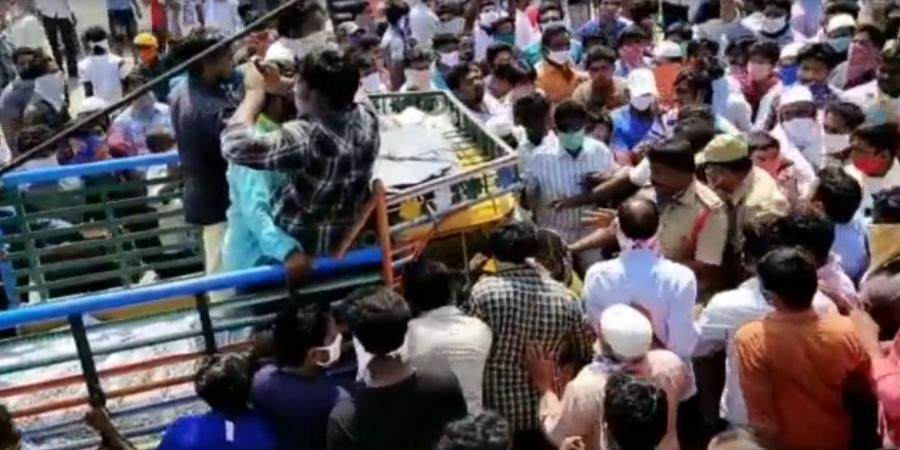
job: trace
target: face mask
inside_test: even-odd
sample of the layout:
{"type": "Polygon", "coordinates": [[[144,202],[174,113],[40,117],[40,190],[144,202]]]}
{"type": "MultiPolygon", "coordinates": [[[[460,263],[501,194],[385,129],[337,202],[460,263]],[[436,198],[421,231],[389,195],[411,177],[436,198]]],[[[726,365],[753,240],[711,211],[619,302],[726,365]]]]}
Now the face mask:
{"type": "Polygon", "coordinates": [[[787,66],[782,66],[779,70],[779,74],[783,85],[787,86],[791,85],[795,83],[797,79],[798,65],[789,65],[787,66]]]}
{"type": "Polygon", "coordinates": [[[852,161],[855,167],[863,173],[869,176],[878,177],[883,176],[883,174],[887,172],[889,161],[873,156],[856,158],[852,161]]]}
{"type": "Polygon", "coordinates": [[[775,34],[781,31],[785,28],[786,22],[786,17],[781,17],[773,18],[765,17],[762,22],[762,31],[769,34],[775,34]]]}
{"type": "Polygon", "coordinates": [[[379,72],[374,72],[368,75],[367,75],[361,79],[361,85],[365,92],[369,94],[375,94],[379,93],[383,91],[379,72]]]}
{"type": "Polygon", "coordinates": [[[821,128],[816,120],[809,118],[797,118],[782,123],[782,127],[785,133],[793,143],[800,147],[804,147],[814,139],[817,135],[821,133],[821,128]]]}
{"type": "Polygon", "coordinates": [[[767,79],[771,73],[772,69],[772,66],[768,64],[749,62],[747,65],[747,73],[751,80],[756,81],[762,81],[767,79]]]}
{"type": "Polygon", "coordinates": [[[440,60],[443,65],[450,67],[455,67],[459,62],[459,52],[455,50],[447,53],[440,53],[440,60]]]}
{"type": "Polygon", "coordinates": [[[464,24],[465,22],[463,18],[456,17],[447,21],[440,23],[439,28],[439,33],[460,34],[463,30],[464,24]]]}
{"type": "Polygon", "coordinates": [[[494,41],[504,43],[515,46],[515,35],[512,31],[508,33],[494,33],[493,37],[494,41]]]}
{"type": "Polygon", "coordinates": [[[826,133],[823,137],[823,146],[826,154],[833,154],[842,152],[849,147],[850,143],[849,135],[843,134],[830,134],[826,133]]]}
{"type": "Polygon", "coordinates": [[[649,109],[653,104],[655,100],[654,96],[648,94],[630,98],[630,102],[633,107],[639,111],[645,111],[649,109]]]}
{"type": "Polygon", "coordinates": [[[312,350],[321,353],[327,353],[328,357],[325,361],[317,360],[316,363],[321,367],[331,367],[340,357],[341,353],[342,335],[339,333],[330,345],[316,348],[312,350]]]}
{"type": "Polygon", "coordinates": [[[532,144],[536,146],[541,144],[545,135],[544,130],[532,129],[526,129],[525,131],[527,140],[532,144]]]}
{"type": "Polygon", "coordinates": [[[828,44],[839,54],[844,55],[848,52],[850,45],[852,41],[852,37],[848,36],[833,38],[828,39],[828,44]]]}
{"type": "Polygon", "coordinates": [[[431,89],[431,80],[432,76],[431,71],[427,69],[423,70],[409,69],[405,69],[404,73],[407,81],[410,85],[421,91],[431,89]]]}
{"type": "Polygon", "coordinates": [[[582,149],[585,133],[583,129],[575,132],[562,132],[558,133],[559,142],[563,149],[570,153],[574,152],[573,156],[577,156],[577,154],[582,149]]]}
{"type": "Polygon", "coordinates": [[[569,55],[569,50],[563,50],[561,51],[552,51],[548,52],[546,56],[548,60],[557,65],[561,66],[565,65],[570,62],[569,55]]]}
{"type": "Polygon", "coordinates": [[[499,12],[492,10],[482,12],[479,16],[479,25],[484,28],[489,28],[501,17],[499,12]]]}
{"type": "Polygon", "coordinates": [[[565,22],[561,20],[557,20],[553,21],[548,21],[540,24],[540,28],[543,30],[558,26],[562,26],[565,27],[565,22]]]}
{"type": "Polygon", "coordinates": [[[44,75],[35,79],[35,93],[52,105],[56,111],[61,111],[65,101],[65,82],[62,71],[44,75]]]}

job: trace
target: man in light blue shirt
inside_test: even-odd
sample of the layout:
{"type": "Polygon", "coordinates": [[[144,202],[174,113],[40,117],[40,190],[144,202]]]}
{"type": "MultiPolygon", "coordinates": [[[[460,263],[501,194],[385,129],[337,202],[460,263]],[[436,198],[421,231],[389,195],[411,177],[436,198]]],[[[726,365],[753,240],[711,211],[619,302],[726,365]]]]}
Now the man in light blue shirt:
{"type": "Polygon", "coordinates": [[[643,141],[653,125],[658,115],[656,106],[658,94],[655,78],[649,69],[638,69],[628,76],[628,84],[630,95],[630,104],[622,106],[612,111],[611,116],[613,127],[611,142],[611,149],[618,154],[629,154],[637,144],[643,141]]]}
{"type": "Polygon", "coordinates": [[[861,187],[855,179],[840,168],[828,168],[819,172],[818,176],[819,180],[813,199],[818,203],[828,217],[835,225],[835,238],[831,251],[840,257],[840,265],[843,271],[857,284],[869,266],[869,259],[866,227],[863,218],[857,214],[862,197],[861,187]]]}

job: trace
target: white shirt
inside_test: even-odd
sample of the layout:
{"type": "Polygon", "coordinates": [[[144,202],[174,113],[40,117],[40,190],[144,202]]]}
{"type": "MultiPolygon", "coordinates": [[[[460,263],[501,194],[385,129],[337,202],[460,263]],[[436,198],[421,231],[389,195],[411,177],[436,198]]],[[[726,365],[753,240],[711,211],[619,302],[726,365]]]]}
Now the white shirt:
{"type": "MultiPolygon", "coordinates": [[[[734,425],[747,425],[747,411],[741,390],[737,363],[734,353],[734,340],[738,329],[749,322],[760,319],[774,309],[766,301],[762,294],[759,278],[752,278],[742,283],[738,288],[717,294],[711,299],[698,320],[697,325],[700,331],[700,338],[694,353],[699,357],[724,349],[726,350],[726,381],[720,404],[720,415],[734,425]]],[[[836,312],[836,308],[831,300],[819,291],[813,299],[813,306],[820,315],[836,312]]]]}
{"type": "Polygon", "coordinates": [[[238,12],[238,4],[237,0],[206,0],[204,6],[203,10],[206,27],[215,29],[226,34],[231,34],[235,33],[243,28],[243,23],[238,12]]]}
{"type": "Polygon", "coordinates": [[[42,15],[47,17],[69,19],[74,14],[68,0],[35,0],[34,3],[35,7],[39,10],[42,15]]]}
{"type": "Polygon", "coordinates": [[[883,177],[874,177],[864,174],[851,164],[845,165],[845,172],[856,178],[861,185],[863,192],[862,200],[860,206],[860,211],[866,217],[870,216],[873,205],[873,195],[878,192],[887,189],[900,186],[900,165],[894,157],[891,167],[883,177]]]}
{"type": "MultiPolygon", "coordinates": [[[[797,178],[799,194],[801,198],[808,198],[813,192],[817,178],[815,169],[809,159],[790,140],[779,124],[770,132],[771,136],[779,142],[782,157],[792,162],[797,178]]],[[[820,143],[818,148],[820,156],[824,154],[824,149],[820,143]]]]}
{"type": "Polygon", "coordinates": [[[27,47],[28,48],[49,50],[49,46],[44,29],[39,19],[31,14],[24,14],[12,22],[9,26],[6,32],[7,37],[13,48],[27,47]]]}
{"type": "Polygon", "coordinates": [[[438,32],[440,21],[436,14],[433,12],[423,0],[416,0],[410,9],[409,18],[409,23],[410,33],[412,36],[422,48],[431,48],[433,38],[438,32]]]}
{"type": "Polygon", "coordinates": [[[535,213],[535,220],[539,226],[549,228],[558,232],[566,242],[574,242],[593,230],[582,225],[580,220],[585,208],[555,209],[548,206],[550,202],[583,193],[582,182],[585,175],[596,172],[604,172],[614,167],[614,159],[612,153],[604,143],[586,137],[581,150],[577,157],[573,157],[558,144],[542,146],[532,152],[527,161],[528,167],[525,172],[530,179],[525,180],[526,185],[534,189],[533,196],[535,203],[528,204],[535,213]]]}
{"type": "Polygon", "coordinates": [[[0,130],[0,165],[5,165],[11,160],[12,156],[11,151],[9,147],[6,139],[3,133],[1,128],[0,130]]]}
{"type": "Polygon", "coordinates": [[[103,55],[93,55],[83,59],[78,63],[79,75],[82,80],[91,83],[93,87],[94,96],[98,97],[111,104],[122,98],[123,93],[121,80],[126,75],[122,58],[108,53],[103,55]]]}
{"type": "Polygon", "coordinates": [[[406,40],[401,30],[389,25],[382,38],[381,47],[385,52],[389,61],[393,64],[402,64],[405,57],[406,40]]]}
{"type": "Polygon", "coordinates": [[[539,33],[533,28],[529,18],[524,11],[517,9],[515,19],[515,42],[516,46],[519,50],[523,50],[533,43],[539,41],[540,37],[539,33]]]}
{"type": "Polygon", "coordinates": [[[693,309],[697,294],[697,283],[695,275],[688,267],[663,258],[651,250],[641,249],[624,250],[618,258],[594,264],[586,273],[583,297],[589,318],[595,323],[599,323],[600,316],[607,307],[617,304],[634,304],[642,307],[651,313],[654,332],[667,348],[684,359],[691,356],[699,334],[693,320],[693,309]]]}
{"type": "Polygon", "coordinates": [[[470,413],[477,413],[483,409],[482,404],[483,375],[486,361],[492,345],[492,331],[481,319],[465,315],[457,306],[444,306],[427,312],[417,318],[410,320],[407,337],[408,354],[414,364],[418,361],[427,362],[428,359],[436,357],[445,359],[450,368],[458,378],[470,413]]]}

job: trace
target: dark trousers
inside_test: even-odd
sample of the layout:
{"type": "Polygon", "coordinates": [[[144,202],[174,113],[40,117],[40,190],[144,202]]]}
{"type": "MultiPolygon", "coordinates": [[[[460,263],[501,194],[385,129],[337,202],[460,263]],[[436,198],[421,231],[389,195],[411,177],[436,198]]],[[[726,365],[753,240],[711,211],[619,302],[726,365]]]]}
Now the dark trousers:
{"type": "Polygon", "coordinates": [[[43,25],[55,59],[60,68],[64,67],[62,56],[62,50],[60,47],[60,34],[65,52],[65,66],[70,77],[78,76],[77,60],[79,52],[79,45],[74,23],[72,22],[71,18],[54,18],[46,16],[42,16],[43,25]]]}

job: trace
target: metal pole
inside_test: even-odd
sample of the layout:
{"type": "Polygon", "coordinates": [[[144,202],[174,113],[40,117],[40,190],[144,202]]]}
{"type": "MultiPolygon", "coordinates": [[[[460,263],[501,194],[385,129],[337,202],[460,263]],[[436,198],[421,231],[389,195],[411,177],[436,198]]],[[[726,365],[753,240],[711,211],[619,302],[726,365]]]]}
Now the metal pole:
{"type": "Polygon", "coordinates": [[[79,314],[73,314],[68,317],[73,338],[75,342],[80,362],[83,375],[87,388],[91,406],[96,407],[100,407],[104,406],[106,402],[106,398],[101,386],[99,378],[94,361],[82,316],[79,314]]]}
{"type": "Polygon", "coordinates": [[[205,349],[206,353],[211,355],[217,352],[217,346],[215,338],[215,333],[211,319],[208,299],[206,294],[202,293],[195,295],[196,305],[199,314],[203,339],[204,339],[205,349]]]}
{"type": "Polygon", "coordinates": [[[229,46],[236,41],[246,36],[261,26],[274,19],[287,10],[306,0],[287,0],[285,3],[261,17],[240,31],[216,44],[197,54],[149,82],[133,91],[118,101],[80,121],[65,128],[51,138],[13,158],[8,164],[0,168],[0,177],[18,167],[31,158],[51,147],[75,131],[129,104],[157,86],[209,56],[229,46]]]}

